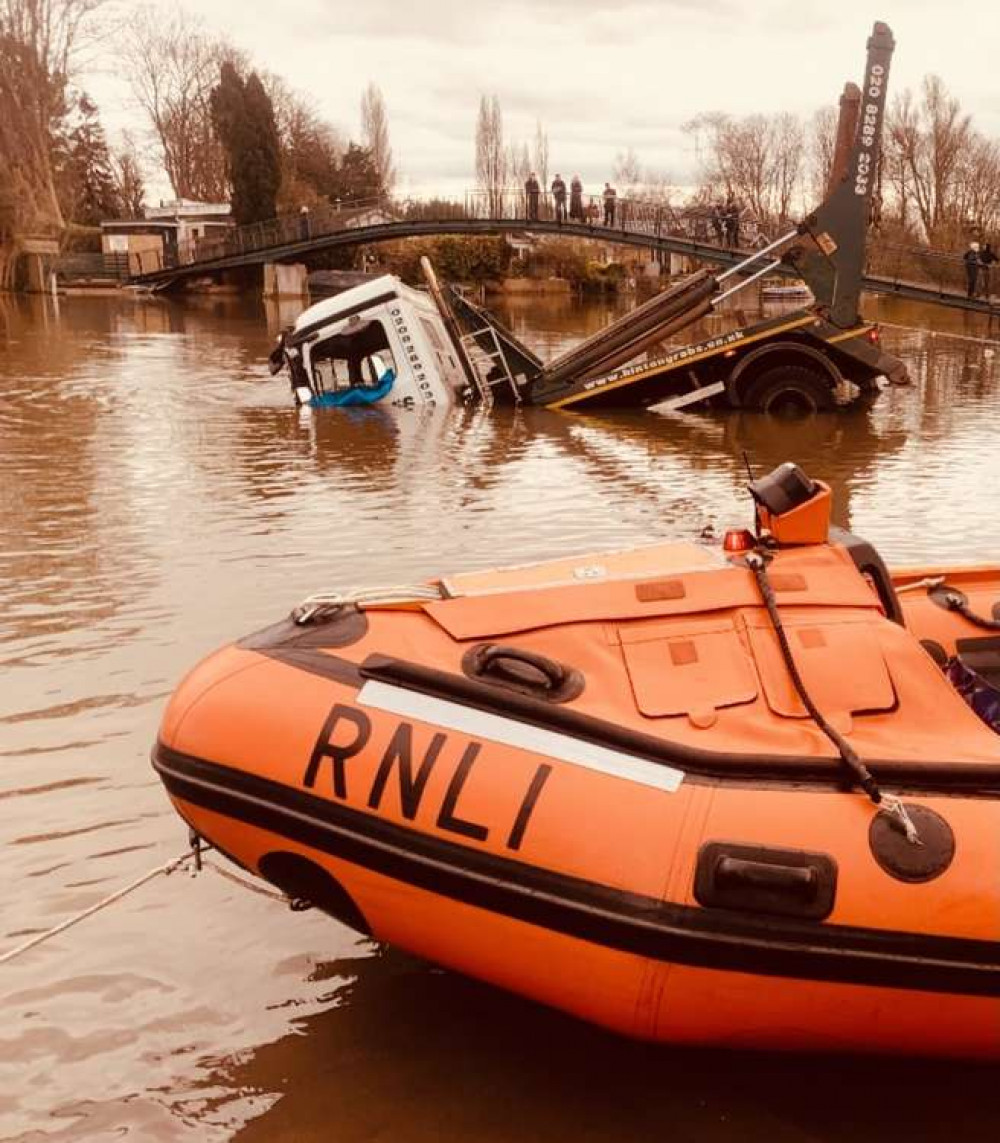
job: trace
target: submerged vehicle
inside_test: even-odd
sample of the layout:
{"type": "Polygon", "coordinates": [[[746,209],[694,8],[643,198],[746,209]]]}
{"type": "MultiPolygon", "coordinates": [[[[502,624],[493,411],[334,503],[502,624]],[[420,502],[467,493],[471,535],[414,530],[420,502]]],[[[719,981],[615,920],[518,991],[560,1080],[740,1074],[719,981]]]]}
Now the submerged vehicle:
{"type": "Polygon", "coordinates": [[[283,333],[271,358],[272,372],[287,364],[296,404],[318,407],[346,407],[368,405],[382,401],[407,407],[448,405],[460,400],[469,380],[456,355],[435,304],[429,295],[407,286],[394,276],[385,275],[307,308],[290,330],[283,333]]]}
{"type": "Polygon", "coordinates": [[[791,464],[754,483],[755,528],[730,532],[717,548],[672,543],[450,577],[416,587],[314,597],[282,621],[215,653],[182,681],[164,714],[152,760],[178,812],[194,831],[234,862],[364,934],[629,1036],[678,1044],[1000,1057],[1000,568],[913,568],[890,574],[870,544],[829,526],[831,490],[791,464]]]}
{"type": "Polygon", "coordinates": [[[470,401],[525,404],[563,409],[655,406],[669,410],[701,405],[768,411],[829,411],[877,391],[883,378],[902,385],[908,380],[902,361],[880,350],[877,327],[861,317],[860,300],[867,237],[879,164],[889,65],[895,44],[889,27],[878,22],[869,41],[863,89],[848,83],[841,100],[837,145],[826,200],[794,229],[744,258],[732,254],[735,265],[721,273],[695,272],[553,360],[544,362],[491,315],[456,291],[443,291],[425,260],[429,294],[419,293],[389,274],[308,308],[279,338],[269,359],[273,374],[287,368],[297,403],[312,405],[372,404],[437,405],[470,401]],[[777,271],[791,273],[805,284],[809,305],[690,344],[667,344],[746,286],[777,271]]]}

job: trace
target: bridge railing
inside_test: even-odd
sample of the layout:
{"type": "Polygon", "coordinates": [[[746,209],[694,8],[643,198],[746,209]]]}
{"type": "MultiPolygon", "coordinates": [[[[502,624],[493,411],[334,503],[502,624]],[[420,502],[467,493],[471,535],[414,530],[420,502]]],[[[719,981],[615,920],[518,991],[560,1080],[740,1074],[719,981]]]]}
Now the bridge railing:
{"type": "Polygon", "coordinates": [[[183,265],[252,253],[262,250],[304,242],[352,228],[396,221],[396,212],[388,199],[374,198],[350,202],[338,202],[234,228],[220,235],[192,240],[178,245],[178,261],[183,265]]]}
{"type": "MultiPolygon", "coordinates": [[[[625,194],[616,195],[611,212],[607,210],[603,194],[583,195],[577,200],[568,194],[560,208],[551,192],[541,192],[536,196],[530,196],[521,188],[508,188],[501,191],[469,191],[465,197],[466,217],[492,220],[556,222],[561,220],[593,227],[595,231],[616,230],[653,236],[668,236],[726,246],[727,240],[725,229],[713,225],[715,219],[711,208],[700,206],[676,207],[664,199],[646,199],[625,194]]],[[[766,244],[769,238],[756,219],[747,211],[743,211],[733,244],[752,249],[766,244]]]]}
{"type": "MultiPolygon", "coordinates": [[[[610,234],[616,231],[677,238],[726,245],[724,232],[714,230],[710,209],[698,207],[676,208],[666,201],[618,195],[612,211],[606,210],[602,195],[583,195],[578,201],[568,194],[562,209],[550,192],[541,192],[535,200],[517,187],[493,191],[469,191],[460,197],[385,197],[332,203],[184,241],[162,253],[145,251],[133,270],[137,274],[193,265],[311,241],[343,231],[372,225],[419,221],[440,222],[459,220],[546,222],[565,221],[610,234]]],[[[744,214],[735,245],[752,248],[768,241],[754,218],[744,214]]]]}
{"type": "MultiPolygon", "coordinates": [[[[344,231],[372,226],[418,222],[441,223],[458,220],[518,222],[558,223],[580,224],[612,241],[615,232],[674,238],[715,247],[735,246],[745,251],[765,246],[770,236],[746,210],[742,213],[736,233],[725,229],[716,210],[705,206],[676,207],[664,200],[646,199],[623,194],[616,197],[613,213],[606,211],[602,195],[567,196],[563,206],[547,191],[529,197],[522,188],[504,188],[493,191],[471,190],[460,196],[386,196],[327,204],[184,242],[164,253],[149,251],[131,255],[129,271],[133,276],[181,266],[189,266],[303,244],[344,231]]],[[[951,294],[965,292],[966,276],[961,254],[876,241],[869,245],[867,274],[903,284],[913,284],[951,294]]],[[[988,293],[989,281],[980,280],[980,293],[988,293]]]]}
{"type": "MultiPolygon", "coordinates": [[[[967,281],[964,259],[961,254],[924,247],[911,247],[877,241],[869,245],[867,269],[869,276],[882,278],[891,282],[929,287],[945,294],[966,293],[967,281]]],[[[977,294],[988,297],[991,284],[989,270],[980,273],[977,294]]]]}

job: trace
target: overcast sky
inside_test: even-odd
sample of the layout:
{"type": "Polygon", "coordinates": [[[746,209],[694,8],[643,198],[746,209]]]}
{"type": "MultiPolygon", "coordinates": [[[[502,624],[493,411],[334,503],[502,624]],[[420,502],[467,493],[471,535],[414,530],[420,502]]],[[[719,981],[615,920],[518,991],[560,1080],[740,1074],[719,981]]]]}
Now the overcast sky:
{"type": "MultiPolygon", "coordinates": [[[[594,188],[611,172],[616,153],[632,146],[643,163],[682,184],[693,181],[697,166],[692,141],[679,128],[699,111],[724,110],[738,115],[783,110],[806,114],[836,100],[845,79],[861,80],[867,37],[876,18],[891,24],[897,44],[890,80],[890,94],[918,83],[929,70],[940,74],[984,132],[1000,134],[1000,84],[996,83],[1000,17],[991,0],[823,0],[484,0],[287,0],[275,5],[243,0],[181,0],[181,5],[310,97],[319,111],[349,134],[357,135],[360,92],[371,79],[382,87],[388,108],[392,143],[403,187],[454,191],[472,183],[474,127],[480,93],[499,95],[509,140],[530,139],[540,118],[550,138],[550,173],[579,174],[594,188]]],[[[108,60],[82,78],[97,99],[110,129],[144,123],[108,60]]],[[[151,198],[168,192],[167,186],[155,184],[151,198]]]]}

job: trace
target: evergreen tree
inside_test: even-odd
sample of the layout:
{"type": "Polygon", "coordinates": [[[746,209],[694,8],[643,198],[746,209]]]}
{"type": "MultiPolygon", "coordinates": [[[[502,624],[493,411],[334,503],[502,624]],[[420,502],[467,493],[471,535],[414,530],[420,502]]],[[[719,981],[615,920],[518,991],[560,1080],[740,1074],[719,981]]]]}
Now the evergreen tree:
{"type": "Polygon", "coordinates": [[[281,179],[281,154],[272,102],[255,71],[244,81],[233,64],[228,61],[221,66],[220,83],[212,92],[211,104],[214,129],[225,151],[232,189],[232,211],[235,222],[243,224],[270,219],[277,214],[277,197],[281,179]]]}
{"type": "Polygon", "coordinates": [[[330,195],[331,200],[339,199],[342,203],[357,202],[376,198],[380,191],[380,174],[374,157],[370,149],[351,142],[348,146],[339,163],[330,195]]]}
{"type": "Polygon", "coordinates": [[[75,125],[64,126],[55,148],[61,201],[65,216],[81,225],[98,226],[102,220],[118,217],[121,207],[108,146],[96,104],[83,92],[77,100],[75,125]]]}
{"type": "Polygon", "coordinates": [[[273,104],[256,72],[252,72],[247,81],[245,91],[245,100],[248,128],[255,145],[249,149],[247,158],[248,181],[252,187],[252,196],[257,205],[259,219],[275,217],[277,210],[277,197],[281,179],[281,149],[276,124],[273,104]]]}

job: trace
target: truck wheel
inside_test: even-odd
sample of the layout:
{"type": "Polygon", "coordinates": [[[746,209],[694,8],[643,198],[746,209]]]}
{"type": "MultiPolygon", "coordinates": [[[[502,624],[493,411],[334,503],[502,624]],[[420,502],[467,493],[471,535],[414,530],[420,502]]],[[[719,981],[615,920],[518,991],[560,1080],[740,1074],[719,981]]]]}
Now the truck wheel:
{"type": "Polygon", "coordinates": [[[782,416],[800,416],[820,412],[832,411],[835,407],[834,393],[829,377],[807,366],[799,365],[782,365],[768,370],[749,382],[741,399],[742,406],[752,410],[782,416]]]}

